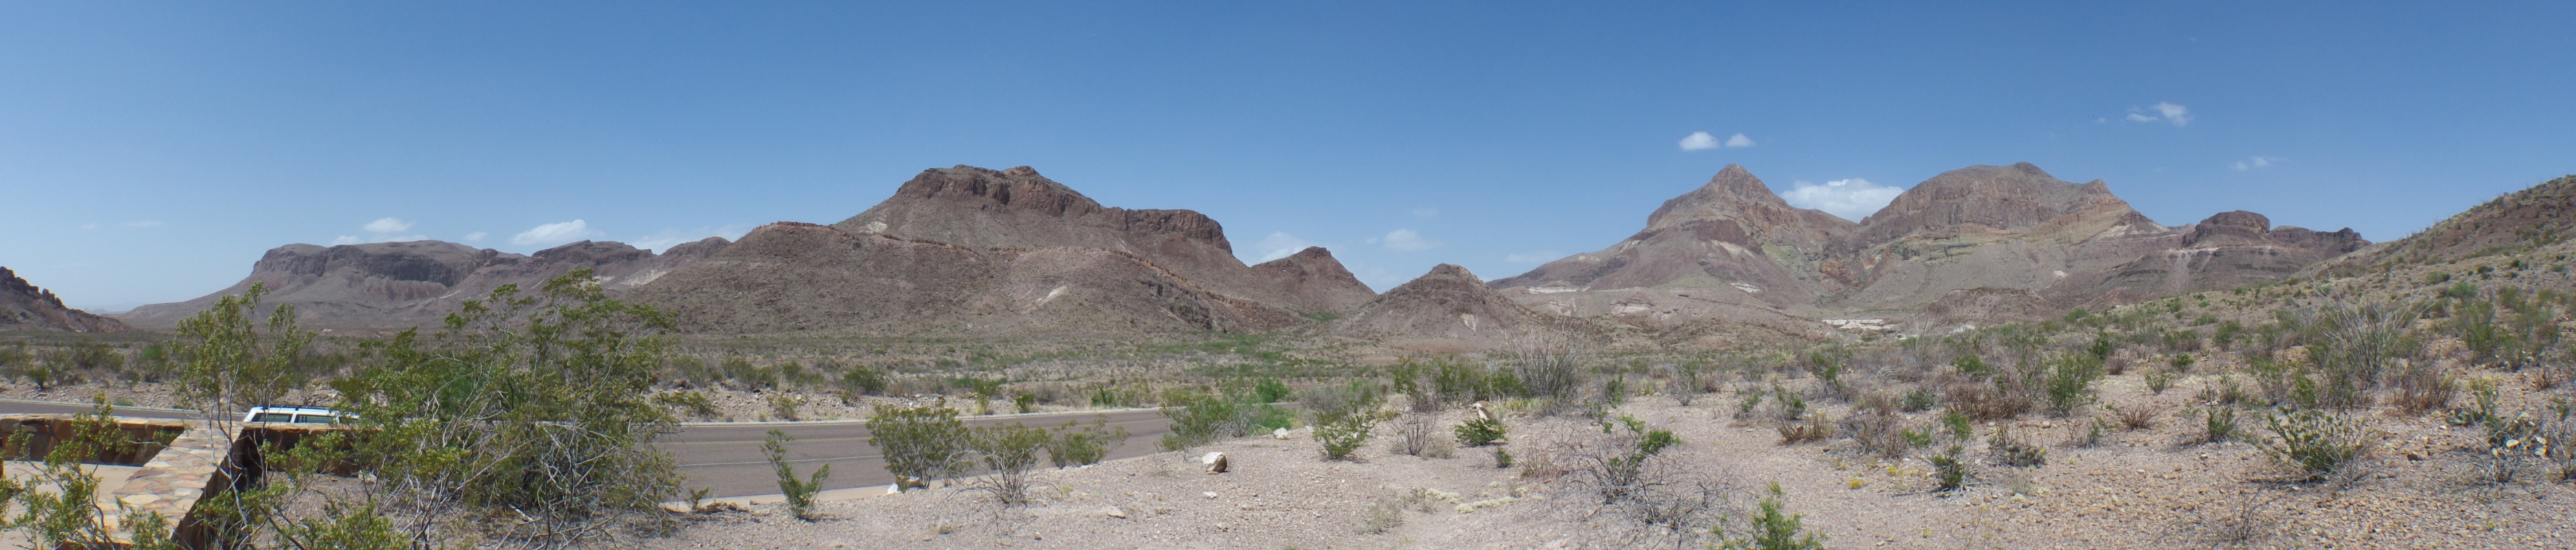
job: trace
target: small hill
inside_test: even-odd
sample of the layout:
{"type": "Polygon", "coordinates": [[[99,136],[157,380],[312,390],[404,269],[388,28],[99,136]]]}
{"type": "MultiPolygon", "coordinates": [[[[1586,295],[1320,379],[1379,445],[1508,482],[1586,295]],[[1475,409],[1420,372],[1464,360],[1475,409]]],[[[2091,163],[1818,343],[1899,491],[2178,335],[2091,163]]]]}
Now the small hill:
{"type": "Polygon", "coordinates": [[[65,306],[61,300],[51,292],[36,286],[22,278],[6,267],[0,267],[0,332],[11,331],[125,332],[131,329],[119,321],[65,306]]]}
{"type": "Polygon", "coordinates": [[[632,290],[724,249],[730,242],[714,237],[672,247],[661,254],[614,242],[581,241],[523,255],[441,241],[415,241],[329,246],[294,244],[272,249],[254,264],[251,275],[224,290],[185,302],[146,305],[117,317],[138,327],[166,330],[212,305],[223,296],[245,293],[253,284],[264,283],[270,292],[264,304],[296,304],[300,322],[307,327],[341,329],[395,329],[438,325],[466,300],[483,298],[501,285],[514,284],[531,293],[547,281],[579,268],[590,268],[612,294],[632,290]]]}
{"type": "Polygon", "coordinates": [[[1450,344],[1461,349],[1495,348],[1530,341],[1607,341],[1608,329],[1588,321],[1534,310],[1493,289],[1463,267],[1443,263],[1419,277],[1376,297],[1356,312],[1327,326],[1326,334],[1375,341],[1425,341],[1450,344]]]}

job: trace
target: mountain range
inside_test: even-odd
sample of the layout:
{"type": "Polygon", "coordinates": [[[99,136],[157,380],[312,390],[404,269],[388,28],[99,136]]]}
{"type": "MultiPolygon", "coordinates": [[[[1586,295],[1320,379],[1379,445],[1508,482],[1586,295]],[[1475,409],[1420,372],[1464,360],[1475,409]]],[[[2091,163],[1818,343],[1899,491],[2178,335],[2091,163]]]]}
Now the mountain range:
{"type": "Polygon", "coordinates": [[[1114,338],[1142,334],[1265,333],[1286,330],[1342,340],[1442,342],[1485,349],[1531,338],[1682,341],[1717,326],[1760,325],[1795,332],[1849,328],[1926,330],[1943,323],[2021,321],[2063,311],[2257,283],[2285,277],[2369,245],[2353,232],[2274,227],[2262,215],[2235,210],[2179,226],[2160,225],[2112,194],[2106,182],[2071,183],[2026,164],[1974,166],[1943,173],[1908,189],[1881,210],[1857,222],[1790,205],[1742,166],[1728,165],[1705,184],[1654,209],[1640,232],[1598,251],[1570,256],[1490,283],[1452,264],[1380,294],[1370,290],[1321,247],[1251,266],[1237,259],[1220,223],[1194,211],[1107,207],[1027,167],[998,170],[964,166],[923,171],[901,185],[890,198],[834,224],[779,222],[757,228],[732,243],[716,237],[655,253],[612,242],[580,242],[523,256],[439,241],[320,246],[297,244],[271,250],[235,286],[192,301],[145,306],[118,317],[137,328],[166,329],[220,297],[265,282],[272,303],[295,303],[311,327],[384,329],[433,325],[461,304],[505,283],[526,287],[577,268],[590,268],[615,296],[672,310],[685,331],[705,333],[842,332],[889,335],[1052,335],[1114,338]]]}

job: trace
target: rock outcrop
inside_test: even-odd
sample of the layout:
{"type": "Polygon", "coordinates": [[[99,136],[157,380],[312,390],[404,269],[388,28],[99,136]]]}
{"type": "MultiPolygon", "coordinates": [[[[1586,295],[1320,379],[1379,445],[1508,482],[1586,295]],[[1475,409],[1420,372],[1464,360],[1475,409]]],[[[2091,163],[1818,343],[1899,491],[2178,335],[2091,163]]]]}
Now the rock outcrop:
{"type": "Polygon", "coordinates": [[[2288,277],[2312,265],[2355,251],[2369,244],[2348,228],[2330,234],[2296,227],[2272,227],[2267,216],[2245,211],[2223,212],[2185,228],[2176,246],[2148,253],[2116,269],[2102,283],[2069,287],[2056,293],[2054,302],[2079,305],[2103,305],[2132,302],[2161,296],[2235,288],[2288,277]]]}
{"type": "Polygon", "coordinates": [[[436,326],[465,301],[484,298],[501,285],[516,284],[524,292],[534,293],[543,283],[578,268],[590,268],[612,295],[632,290],[726,248],[728,240],[712,237],[700,241],[674,246],[661,255],[617,242],[581,241],[523,255],[441,241],[418,241],[329,246],[294,244],[270,250],[254,265],[249,277],[219,292],[184,302],[146,305],[117,317],[140,328],[167,329],[211,306],[223,296],[245,293],[254,283],[267,285],[266,304],[294,304],[301,324],[308,327],[339,329],[391,329],[436,326]]]}
{"type": "Polygon", "coordinates": [[[68,307],[53,293],[36,286],[22,278],[6,267],[0,267],[0,332],[17,331],[122,332],[130,329],[119,321],[68,307]]]}
{"type": "Polygon", "coordinates": [[[2406,238],[2369,247],[2311,268],[2310,274],[2350,276],[2404,264],[2423,264],[2450,261],[2499,252],[2515,252],[2554,245],[2576,236],[2576,174],[2557,178],[2489,201],[2448,218],[2406,238]]]}

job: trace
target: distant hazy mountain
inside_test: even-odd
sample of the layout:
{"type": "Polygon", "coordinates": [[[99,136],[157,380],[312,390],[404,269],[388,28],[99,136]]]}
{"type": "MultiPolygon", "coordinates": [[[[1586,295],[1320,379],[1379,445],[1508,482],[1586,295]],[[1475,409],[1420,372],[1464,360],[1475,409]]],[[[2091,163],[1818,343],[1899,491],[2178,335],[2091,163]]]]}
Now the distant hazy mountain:
{"type": "Polygon", "coordinates": [[[615,242],[582,241],[523,255],[441,241],[418,241],[329,246],[294,244],[272,249],[254,264],[250,275],[234,285],[210,295],[183,302],[145,305],[116,317],[141,328],[166,329],[211,306],[222,296],[245,293],[255,283],[265,283],[270,292],[263,304],[294,304],[304,327],[340,329],[434,327],[467,300],[484,298],[501,285],[516,283],[523,292],[535,294],[544,282],[579,268],[591,268],[613,294],[631,290],[727,248],[727,240],[712,238],[675,246],[660,254],[615,242]]]}

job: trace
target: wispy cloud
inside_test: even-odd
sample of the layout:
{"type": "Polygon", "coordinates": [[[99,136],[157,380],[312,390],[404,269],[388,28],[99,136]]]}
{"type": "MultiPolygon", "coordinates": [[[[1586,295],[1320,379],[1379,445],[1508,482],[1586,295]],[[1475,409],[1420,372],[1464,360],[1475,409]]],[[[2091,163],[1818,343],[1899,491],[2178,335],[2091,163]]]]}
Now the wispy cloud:
{"type": "Polygon", "coordinates": [[[86,230],[93,230],[97,228],[99,224],[92,222],[94,223],[87,223],[80,226],[79,225],[79,229],[86,230]]]}
{"type": "Polygon", "coordinates": [[[1859,177],[1850,179],[1829,181],[1821,185],[1804,181],[1796,181],[1793,188],[1781,196],[1783,200],[1793,206],[1820,210],[1845,219],[1857,221],[1883,208],[1895,198],[1903,193],[1902,189],[1877,185],[1859,177]]]}
{"type": "Polygon", "coordinates": [[[2186,106],[2167,102],[2159,102],[2144,109],[2132,107],[2126,116],[2127,120],[2134,122],[2153,122],[2161,120],[2177,127],[2184,127],[2194,119],[2186,106]]]}
{"type": "Polygon", "coordinates": [[[364,224],[359,227],[371,235],[366,236],[346,235],[338,236],[329,243],[333,246],[382,242],[398,242],[428,240],[425,235],[402,235],[401,232],[407,231],[413,227],[414,223],[391,217],[385,217],[364,224]]]}
{"type": "Polygon", "coordinates": [[[1543,250],[1508,254],[1504,258],[1505,262],[1527,264],[1533,264],[1544,263],[1564,257],[1565,255],[1559,252],[1550,250],[1543,250]]]}
{"type": "Polygon", "coordinates": [[[1273,232],[1255,244],[1251,251],[1257,254],[1251,258],[1247,259],[1247,263],[1260,263],[1287,257],[1316,244],[1284,232],[1273,232]]]}
{"type": "Polygon", "coordinates": [[[2231,168],[2238,171],[2266,168],[2270,166],[2272,162],[2280,159],[2276,157],[2258,156],[2251,156],[2246,160],[2237,161],[2230,164],[2231,168]]]}
{"type": "Polygon", "coordinates": [[[1684,151],[1692,151],[1730,147],[1738,148],[1755,146],[1755,141],[1742,133],[1736,133],[1722,140],[1707,132],[1694,132],[1679,141],[1679,148],[1684,151]]]}
{"type": "Polygon", "coordinates": [[[512,244],[523,246],[551,246],[601,236],[605,233],[588,228],[584,220],[577,219],[572,221],[544,224],[513,236],[510,240],[512,244]]]}
{"type": "Polygon", "coordinates": [[[408,230],[415,224],[391,217],[376,219],[362,226],[364,230],[374,233],[396,233],[408,230]]]}
{"type": "Polygon", "coordinates": [[[462,239],[469,242],[478,242],[488,237],[490,235],[486,232],[479,231],[466,234],[462,239]]]}
{"type": "Polygon", "coordinates": [[[1399,229],[1391,232],[1382,237],[1372,237],[1367,240],[1373,244],[1381,244],[1387,249],[1399,251],[1416,251],[1432,249],[1445,245],[1445,243],[1425,238],[1413,229],[1399,229]]]}

